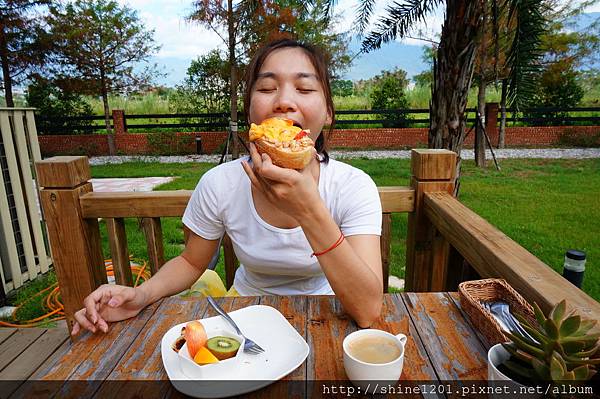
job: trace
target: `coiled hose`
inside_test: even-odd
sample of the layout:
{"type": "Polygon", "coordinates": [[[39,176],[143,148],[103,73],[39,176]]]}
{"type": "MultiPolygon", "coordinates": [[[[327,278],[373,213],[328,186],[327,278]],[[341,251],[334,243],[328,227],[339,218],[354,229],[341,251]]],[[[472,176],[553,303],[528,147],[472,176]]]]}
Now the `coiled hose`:
{"type": "MultiPolygon", "coordinates": [[[[14,310],[11,317],[14,322],[9,322],[0,320],[0,327],[15,327],[19,328],[32,327],[37,327],[45,324],[49,322],[53,322],[65,319],[64,306],[61,301],[58,283],[55,283],[35,294],[17,306],[14,310]],[[29,320],[17,321],[16,315],[19,309],[26,303],[27,303],[42,295],[42,302],[48,310],[47,314],[29,320]]],[[[134,287],[150,278],[150,271],[146,269],[147,265],[147,261],[142,259],[137,259],[130,256],[131,266],[132,273],[136,276],[134,287]]],[[[112,259],[108,259],[104,261],[106,269],[107,276],[114,276],[112,259]]]]}

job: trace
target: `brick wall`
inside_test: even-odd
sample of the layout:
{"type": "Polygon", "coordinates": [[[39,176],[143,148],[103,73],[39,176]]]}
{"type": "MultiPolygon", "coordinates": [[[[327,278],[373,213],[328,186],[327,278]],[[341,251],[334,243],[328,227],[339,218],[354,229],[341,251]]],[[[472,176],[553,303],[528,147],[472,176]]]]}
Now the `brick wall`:
{"type": "MultiPolygon", "coordinates": [[[[226,139],[226,132],[183,132],[185,133],[115,134],[117,154],[137,155],[148,154],[196,154],[196,137],[201,137],[203,153],[215,153],[226,139]]],[[[427,145],[428,128],[409,128],[401,129],[389,128],[387,129],[343,129],[335,130],[331,138],[330,147],[335,148],[370,149],[375,148],[391,149],[408,148],[427,145]]],[[[506,127],[506,147],[552,146],[559,144],[563,135],[576,136],[583,138],[600,135],[600,126],[587,126],[583,127],[506,127]]],[[[108,154],[108,143],[105,135],[93,134],[95,135],[47,135],[38,137],[42,156],[61,155],[84,155],[95,156],[108,154]]],[[[474,132],[470,132],[465,142],[467,146],[473,146],[474,132]]],[[[492,131],[490,139],[495,147],[498,141],[497,132],[492,131]]]]}
{"type": "Polygon", "coordinates": [[[108,154],[108,144],[106,135],[44,135],[38,136],[38,140],[42,156],[59,155],[86,155],[91,156],[104,155],[108,154]]]}

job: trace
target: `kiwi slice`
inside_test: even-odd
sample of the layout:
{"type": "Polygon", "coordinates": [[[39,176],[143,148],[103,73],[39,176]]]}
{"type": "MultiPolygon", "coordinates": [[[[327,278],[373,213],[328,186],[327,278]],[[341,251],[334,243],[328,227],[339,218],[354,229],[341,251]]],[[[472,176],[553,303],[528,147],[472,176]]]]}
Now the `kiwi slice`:
{"type": "Polygon", "coordinates": [[[217,336],[212,338],[208,339],[206,346],[209,351],[216,357],[220,360],[223,360],[231,358],[235,356],[240,346],[240,342],[232,338],[221,336],[217,336]]]}

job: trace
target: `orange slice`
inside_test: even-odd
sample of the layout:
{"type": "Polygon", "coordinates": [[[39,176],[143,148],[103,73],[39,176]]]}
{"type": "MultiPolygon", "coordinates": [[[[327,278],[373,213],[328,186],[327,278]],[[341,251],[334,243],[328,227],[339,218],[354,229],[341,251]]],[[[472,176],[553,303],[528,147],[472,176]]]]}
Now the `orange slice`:
{"type": "Polygon", "coordinates": [[[219,361],[207,348],[203,346],[198,350],[194,358],[194,360],[197,364],[202,365],[210,364],[219,362],[219,361]]]}

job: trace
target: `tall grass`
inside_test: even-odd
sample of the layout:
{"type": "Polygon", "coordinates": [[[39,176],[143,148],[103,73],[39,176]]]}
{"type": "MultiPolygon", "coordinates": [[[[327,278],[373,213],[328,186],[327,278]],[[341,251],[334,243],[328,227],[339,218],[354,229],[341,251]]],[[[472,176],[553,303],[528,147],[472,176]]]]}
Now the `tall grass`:
{"type": "MultiPolygon", "coordinates": [[[[168,95],[159,95],[155,93],[150,93],[143,95],[121,96],[117,95],[113,96],[109,96],[109,105],[110,109],[123,109],[126,114],[167,114],[173,112],[173,108],[168,95]]],[[[366,95],[357,94],[345,97],[334,96],[334,103],[337,110],[366,110],[371,109],[371,99],[366,95]]],[[[416,86],[405,91],[410,108],[428,108],[431,95],[429,87],[416,86]]],[[[86,97],[92,108],[94,115],[103,115],[103,106],[101,98],[91,97],[86,97]]],[[[501,93],[492,86],[486,91],[486,101],[491,102],[499,102],[501,93]]],[[[472,88],[469,93],[468,107],[475,107],[477,100],[477,93],[476,88],[472,88]]]]}
{"type": "MultiPolygon", "coordinates": [[[[125,110],[126,114],[167,114],[173,111],[168,95],[159,95],[155,93],[150,93],[145,95],[121,96],[117,95],[113,96],[109,96],[109,105],[111,109],[121,109],[125,110]]],[[[346,97],[334,96],[334,103],[337,110],[366,110],[371,109],[371,100],[367,95],[361,94],[356,94],[346,97]]],[[[412,88],[407,89],[405,93],[409,103],[409,107],[415,109],[428,108],[431,95],[430,87],[416,86],[412,88]]],[[[600,106],[600,87],[586,91],[583,99],[580,106],[600,106]]],[[[490,84],[486,91],[486,102],[500,102],[501,93],[500,88],[490,84]]],[[[92,97],[88,97],[87,100],[91,105],[95,115],[103,115],[103,105],[100,98],[92,97]]],[[[468,96],[468,107],[473,109],[477,104],[477,88],[472,86],[468,96]]]]}
{"type": "MultiPolygon", "coordinates": [[[[119,95],[109,96],[109,105],[110,109],[120,109],[124,110],[126,114],[166,114],[170,113],[169,98],[168,96],[161,96],[155,93],[151,93],[143,95],[139,95],[123,96],[119,95]]],[[[103,103],[101,98],[91,97],[87,97],[87,100],[90,104],[95,115],[103,115],[104,113],[103,103]]]]}

